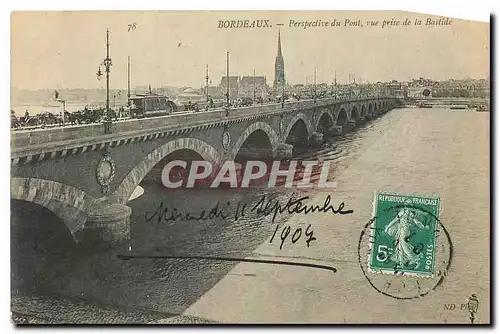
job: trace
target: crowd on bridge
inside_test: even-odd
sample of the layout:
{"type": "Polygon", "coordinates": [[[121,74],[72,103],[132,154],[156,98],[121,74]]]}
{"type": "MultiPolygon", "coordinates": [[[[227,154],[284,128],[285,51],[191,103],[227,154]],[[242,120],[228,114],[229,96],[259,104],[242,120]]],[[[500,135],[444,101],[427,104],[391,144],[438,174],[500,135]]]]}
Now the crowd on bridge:
{"type": "MultiPolygon", "coordinates": [[[[86,107],[73,113],[66,110],[62,113],[56,114],[46,111],[32,116],[27,109],[23,116],[17,116],[15,112],[11,109],[11,129],[15,130],[74,125],[98,123],[103,122],[106,116],[106,108],[90,108],[86,107]]],[[[298,92],[270,95],[265,99],[260,96],[254,98],[246,97],[239,97],[229,101],[229,107],[236,108],[255,105],[272,104],[280,104],[283,108],[287,102],[296,102],[302,100],[314,100],[327,98],[342,99],[365,97],[371,97],[373,94],[350,91],[344,92],[323,90],[318,92],[309,91],[303,92],[298,92]]],[[[190,101],[178,110],[183,111],[201,112],[221,108],[227,108],[227,102],[221,99],[214,101],[211,96],[206,103],[193,103],[190,101]]],[[[109,116],[112,121],[116,121],[131,118],[125,107],[120,107],[116,109],[109,108],[109,116]]]]}
{"type": "MultiPolygon", "coordinates": [[[[98,123],[103,121],[106,113],[104,108],[92,109],[85,107],[83,110],[79,110],[75,112],[70,112],[66,110],[57,114],[46,111],[32,116],[27,109],[23,116],[17,116],[14,110],[11,110],[11,129],[21,129],[40,128],[57,126],[74,125],[98,123]]],[[[124,108],[120,107],[117,111],[110,109],[110,116],[112,120],[117,120],[120,118],[126,117],[124,108]]]]}

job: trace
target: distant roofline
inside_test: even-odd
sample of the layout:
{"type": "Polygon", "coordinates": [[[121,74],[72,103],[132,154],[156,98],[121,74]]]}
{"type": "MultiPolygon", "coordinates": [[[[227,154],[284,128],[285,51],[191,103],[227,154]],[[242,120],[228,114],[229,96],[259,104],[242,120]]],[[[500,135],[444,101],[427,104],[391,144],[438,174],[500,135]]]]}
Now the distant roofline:
{"type": "Polygon", "coordinates": [[[156,97],[163,97],[168,98],[168,96],[159,94],[136,94],[134,95],[133,95],[129,98],[139,98],[156,97]]]}

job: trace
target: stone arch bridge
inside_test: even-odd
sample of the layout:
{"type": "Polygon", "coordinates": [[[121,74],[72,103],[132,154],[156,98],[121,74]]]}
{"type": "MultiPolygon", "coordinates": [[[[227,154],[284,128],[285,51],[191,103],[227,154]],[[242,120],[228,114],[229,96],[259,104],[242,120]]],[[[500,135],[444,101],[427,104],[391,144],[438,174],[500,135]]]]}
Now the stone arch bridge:
{"type": "Polygon", "coordinates": [[[187,151],[213,163],[241,157],[272,157],[276,159],[290,158],[294,145],[315,145],[321,143],[324,136],[339,135],[395,107],[400,102],[392,98],[372,98],[346,100],[328,99],[299,101],[285,104],[260,105],[229,110],[217,110],[195,113],[180,113],[162,117],[123,121],[112,124],[112,134],[104,134],[103,125],[94,124],[28,131],[14,131],[11,136],[11,199],[32,202],[49,209],[61,218],[77,241],[86,238],[113,243],[128,238],[131,209],[126,204],[134,189],[155,165],[170,154],[187,151]]]}

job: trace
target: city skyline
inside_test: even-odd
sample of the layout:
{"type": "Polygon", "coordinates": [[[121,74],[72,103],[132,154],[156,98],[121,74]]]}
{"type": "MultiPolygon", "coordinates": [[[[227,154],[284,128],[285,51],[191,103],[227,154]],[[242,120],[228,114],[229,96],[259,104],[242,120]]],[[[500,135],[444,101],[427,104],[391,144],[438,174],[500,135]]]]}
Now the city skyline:
{"type": "MultiPolygon", "coordinates": [[[[99,64],[105,56],[105,30],[110,29],[111,57],[113,61],[110,83],[111,89],[122,89],[127,84],[127,56],[131,57],[131,86],[148,86],[200,87],[205,85],[205,65],[209,65],[210,79],[215,85],[226,72],[225,52],[230,51],[230,75],[253,75],[253,71],[273,82],[275,68],[277,27],[262,29],[223,29],[217,27],[218,12],[17,12],[12,14],[11,86],[20,89],[104,89],[104,80],[98,81],[95,74],[99,64]]],[[[489,74],[489,24],[485,23],[453,19],[453,24],[446,27],[400,27],[396,29],[368,28],[331,28],[331,34],[314,34],[314,29],[296,29],[285,25],[281,27],[281,39],[287,84],[312,84],[314,67],[317,67],[317,83],[332,83],[337,73],[337,82],[344,85],[352,75],[363,83],[392,80],[405,81],[421,77],[439,80],[469,78],[486,78],[489,74]],[[299,47],[308,44],[308,49],[299,47]]],[[[368,19],[387,16],[400,18],[433,17],[428,15],[399,12],[300,12],[301,19],[353,16],[368,19]]],[[[235,20],[268,17],[273,24],[288,22],[296,12],[234,12],[235,20]]]]}
{"type": "MultiPolygon", "coordinates": [[[[98,91],[102,90],[105,91],[105,87],[67,87],[55,88],[51,87],[45,88],[34,88],[36,89],[22,88],[12,86],[11,89],[22,91],[52,91],[79,90],[98,91]]],[[[196,87],[190,86],[177,86],[169,85],[151,86],[151,90],[162,89],[191,89],[203,91],[205,90],[206,86],[201,84],[196,87]]],[[[465,78],[452,78],[440,80],[435,80],[431,78],[425,78],[423,79],[443,83],[453,80],[457,82],[467,80],[476,81],[485,80],[489,80],[489,76],[482,78],[473,78],[469,77],[465,78]]],[[[131,90],[132,94],[134,91],[141,92],[149,89],[149,85],[132,85],[131,90]]],[[[119,87],[110,87],[110,91],[121,91],[126,97],[127,86],[119,87]]],[[[413,79],[402,81],[396,81],[403,84],[407,84],[413,81],[418,81],[418,78],[411,78],[413,79]]],[[[333,82],[317,82],[317,85],[323,85],[334,86],[333,82]]],[[[297,83],[285,84],[289,87],[300,85],[306,85],[302,82],[297,83]]],[[[219,88],[220,83],[214,82],[208,87],[213,88],[219,88]]],[[[253,77],[250,75],[234,75],[241,78],[246,77],[253,77]]],[[[267,82],[266,85],[269,89],[273,88],[272,83],[267,82]]],[[[377,82],[364,82],[360,85],[371,84],[377,84],[377,82]]],[[[337,86],[345,86],[347,83],[338,82],[337,86]]],[[[314,84],[310,81],[307,86],[313,86],[314,84]]],[[[391,81],[381,82],[382,83],[389,83],[391,81]]],[[[356,84],[360,84],[359,83],[356,79],[356,84]]]]}

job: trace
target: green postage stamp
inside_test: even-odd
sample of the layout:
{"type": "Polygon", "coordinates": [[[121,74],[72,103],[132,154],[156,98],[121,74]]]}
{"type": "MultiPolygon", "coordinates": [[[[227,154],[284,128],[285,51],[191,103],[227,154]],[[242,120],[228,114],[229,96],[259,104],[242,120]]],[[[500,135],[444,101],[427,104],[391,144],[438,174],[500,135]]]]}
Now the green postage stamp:
{"type": "Polygon", "coordinates": [[[369,252],[368,267],[371,272],[398,274],[414,276],[432,277],[435,271],[436,251],[436,234],[439,228],[439,216],[440,201],[438,197],[430,197],[426,196],[376,193],[374,201],[374,223],[371,229],[371,251],[369,252]]]}

